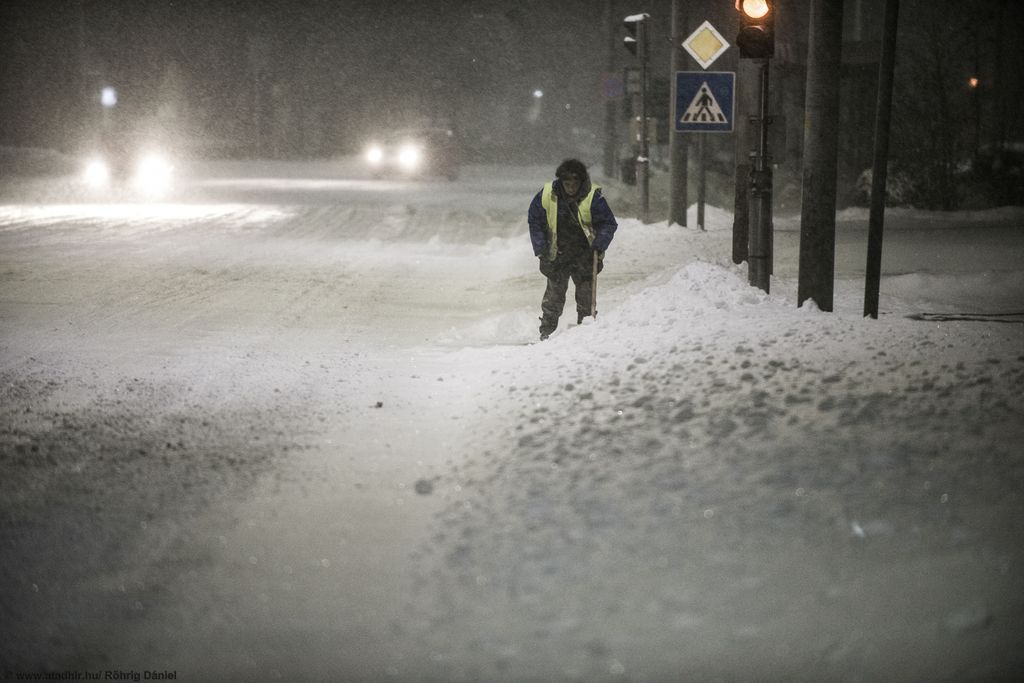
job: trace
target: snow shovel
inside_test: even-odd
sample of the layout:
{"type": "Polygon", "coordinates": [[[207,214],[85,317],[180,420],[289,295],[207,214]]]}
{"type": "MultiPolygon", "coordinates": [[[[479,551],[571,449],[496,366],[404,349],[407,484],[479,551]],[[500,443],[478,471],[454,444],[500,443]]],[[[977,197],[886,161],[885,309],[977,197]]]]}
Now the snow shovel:
{"type": "Polygon", "coordinates": [[[598,259],[598,255],[596,249],[593,252],[592,276],[591,295],[592,293],[591,306],[591,316],[596,320],[597,311],[596,307],[597,289],[598,259]]]}

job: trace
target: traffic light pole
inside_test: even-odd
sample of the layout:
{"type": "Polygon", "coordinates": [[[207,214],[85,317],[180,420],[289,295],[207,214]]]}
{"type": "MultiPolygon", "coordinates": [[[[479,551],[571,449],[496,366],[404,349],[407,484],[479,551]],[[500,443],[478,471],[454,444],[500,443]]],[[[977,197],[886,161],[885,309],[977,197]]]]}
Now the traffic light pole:
{"type": "MultiPolygon", "coordinates": [[[[736,7],[740,14],[740,29],[736,41],[741,59],[750,59],[758,68],[758,115],[750,119],[751,124],[757,122],[757,136],[751,158],[747,198],[747,255],[749,283],[769,293],[773,253],[772,198],[773,179],[768,146],[768,127],[772,121],[769,115],[769,63],[774,54],[775,0],[737,0],[736,7]]],[[[742,245],[737,243],[738,233],[743,226],[739,215],[734,223],[733,259],[741,255],[742,245]]]]}
{"type": "Polygon", "coordinates": [[[649,155],[648,132],[648,74],[649,52],[649,26],[650,16],[646,14],[639,14],[626,17],[623,23],[632,36],[627,36],[624,41],[626,48],[640,60],[640,94],[639,151],[636,160],[636,175],[638,188],[640,195],[640,216],[643,223],[649,222],[649,155]]]}
{"type": "Polygon", "coordinates": [[[753,119],[758,125],[758,133],[755,150],[751,154],[752,162],[749,180],[749,219],[748,266],[749,284],[757,287],[768,293],[770,289],[770,275],[772,271],[772,203],[773,179],[768,147],[768,127],[772,121],[768,113],[769,85],[769,59],[763,59],[758,61],[760,69],[759,88],[759,109],[757,117],[753,119]]]}
{"type": "Polygon", "coordinates": [[[648,131],[648,63],[649,52],[648,27],[649,21],[641,21],[638,26],[638,49],[641,65],[641,92],[640,151],[636,163],[636,173],[641,202],[641,220],[645,223],[650,222],[649,195],[649,154],[648,131]]]}
{"type": "MultiPolygon", "coordinates": [[[[618,158],[618,119],[617,114],[620,108],[617,101],[606,91],[605,100],[603,171],[605,176],[611,178],[615,176],[618,158]]],[[[617,70],[616,47],[618,42],[617,31],[617,25],[613,19],[613,0],[605,0],[605,20],[608,32],[607,61],[607,76],[612,74],[617,70]]]]}

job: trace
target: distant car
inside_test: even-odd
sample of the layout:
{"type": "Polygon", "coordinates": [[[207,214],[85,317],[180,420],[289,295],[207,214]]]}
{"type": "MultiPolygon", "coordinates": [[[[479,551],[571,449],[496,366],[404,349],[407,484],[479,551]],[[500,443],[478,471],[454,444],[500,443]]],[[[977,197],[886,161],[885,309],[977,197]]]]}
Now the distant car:
{"type": "Polygon", "coordinates": [[[86,157],[81,177],[86,186],[97,192],[116,191],[151,197],[159,197],[171,189],[174,173],[174,168],[167,154],[150,144],[139,144],[132,141],[130,137],[125,137],[109,140],[86,157]]]}
{"type": "Polygon", "coordinates": [[[387,176],[408,177],[442,176],[450,180],[458,179],[460,165],[460,155],[458,143],[452,130],[444,128],[423,128],[398,131],[386,135],[368,145],[364,157],[371,174],[375,179],[387,176]]]}
{"type": "Polygon", "coordinates": [[[155,152],[149,152],[131,161],[116,159],[97,154],[88,158],[83,169],[83,179],[88,187],[98,190],[126,190],[146,196],[161,196],[170,189],[173,175],[173,168],[165,156],[155,152]]]}

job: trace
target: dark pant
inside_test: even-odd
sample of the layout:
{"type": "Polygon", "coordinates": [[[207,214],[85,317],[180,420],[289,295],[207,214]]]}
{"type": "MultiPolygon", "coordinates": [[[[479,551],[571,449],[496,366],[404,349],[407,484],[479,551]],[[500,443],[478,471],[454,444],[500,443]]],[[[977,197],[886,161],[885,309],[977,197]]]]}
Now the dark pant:
{"type": "MultiPolygon", "coordinates": [[[[570,259],[559,258],[551,262],[545,257],[540,257],[540,269],[547,279],[546,288],[541,302],[542,314],[540,330],[541,335],[550,335],[557,327],[559,319],[564,309],[569,280],[574,283],[577,314],[579,318],[591,315],[593,266],[593,252],[588,249],[570,259]]],[[[598,271],[604,266],[601,259],[598,264],[598,271]]]]}

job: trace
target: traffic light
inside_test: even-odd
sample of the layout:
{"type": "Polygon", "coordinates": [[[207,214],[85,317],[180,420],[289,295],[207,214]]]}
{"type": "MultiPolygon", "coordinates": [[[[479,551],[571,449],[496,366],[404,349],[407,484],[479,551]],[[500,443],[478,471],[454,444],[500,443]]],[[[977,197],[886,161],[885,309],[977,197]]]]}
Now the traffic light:
{"type": "Polygon", "coordinates": [[[775,17],[774,0],[736,0],[736,8],[740,13],[741,26],[736,41],[740,51],[740,58],[753,58],[758,59],[771,58],[774,53],[774,23],[775,17]]]}
{"type": "Polygon", "coordinates": [[[629,34],[624,39],[624,45],[631,54],[643,58],[646,54],[646,48],[647,40],[646,33],[647,21],[649,18],[649,14],[639,14],[625,17],[624,24],[629,34]]]}

